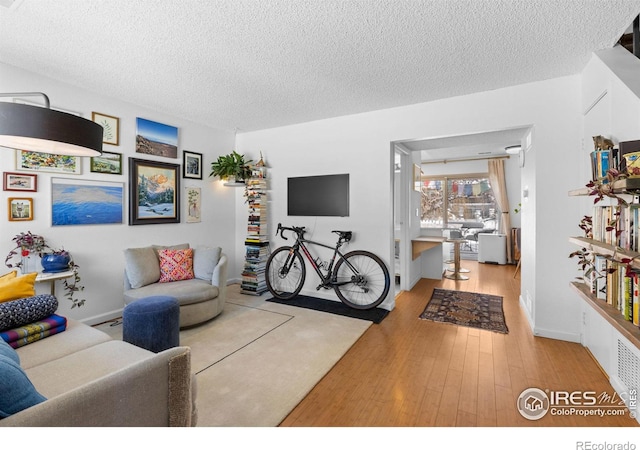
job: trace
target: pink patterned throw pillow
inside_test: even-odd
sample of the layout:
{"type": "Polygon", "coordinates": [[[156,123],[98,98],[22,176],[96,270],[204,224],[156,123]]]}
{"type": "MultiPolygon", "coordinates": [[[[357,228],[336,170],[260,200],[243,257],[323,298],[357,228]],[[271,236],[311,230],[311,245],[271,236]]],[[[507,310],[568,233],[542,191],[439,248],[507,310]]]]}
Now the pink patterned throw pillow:
{"type": "Polygon", "coordinates": [[[178,250],[165,249],[158,252],[160,263],[160,283],[177,281],[182,280],[186,280],[194,278],[193,265],[193,249],[189,248],[190,249],[178,250]]]}

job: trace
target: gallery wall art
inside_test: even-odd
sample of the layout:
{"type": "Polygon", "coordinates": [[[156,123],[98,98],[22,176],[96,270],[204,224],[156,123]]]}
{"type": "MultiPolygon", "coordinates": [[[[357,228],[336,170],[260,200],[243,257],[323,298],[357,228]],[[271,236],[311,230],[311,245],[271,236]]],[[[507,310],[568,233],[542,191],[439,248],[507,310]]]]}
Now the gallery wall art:
{"type": "Polygon", "coordinates": [[[43,172],[48,172],[62,174],[81,174],[81,158],[74,156],[62,155],[58,155],[21,150],[16,150],[16,170],[43,172]]]}
{"type": "Polygon", "coordinates": [[[59,178],[51,178],[52,204],[52,226],[108,224],[122,224],[124,220],[124,183],[103,181],[82,180],[59,178]]]}
{"type": "Polygon", "coordinates": [[[170,223],[180,223],[180,165],[156,161],[152,161],[133,158],[129,158],[129,191],[130,195],[129,202],[129,225],[136,225],[170,223]]]}
{"type": "Polygon", "coordinates": [[[178,128],[149,120],[141,118],[136,118],[136,152],[146,154],[171,158],[178,158],[178,128]]]}

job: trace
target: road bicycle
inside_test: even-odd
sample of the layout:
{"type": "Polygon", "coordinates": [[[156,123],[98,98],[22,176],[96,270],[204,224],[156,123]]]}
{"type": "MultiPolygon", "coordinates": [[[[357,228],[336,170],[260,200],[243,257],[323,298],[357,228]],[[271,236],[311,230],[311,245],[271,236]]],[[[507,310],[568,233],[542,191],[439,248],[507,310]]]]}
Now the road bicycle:
{"type": "Polygon", "coordinates": [[[345,305],[360,310],[371,309],[379,305],[387,296],[390,285],[390,276],[387,268],[379,257],[369,251],[355,250],[344,254],[339,250],[341,246],[351,241],[353,235],[351,231],[331,231],[339,236],[337,243],[333,246],[304,238],[305,227],[283,227],[279,222],[276,233],[286,240],[283,232],[290,231],[296,236],[295,244],[277,248],[269,257],[266,264],[266,284],[272,295],[279,299],[288,300],[298,295],[304,284],[306,276],[306,267],[302,255],[306,257],[320,279],[320,283],[315,289],[334,289],[337,296],[345,305]],[[312,244],[333,250],[333,255],[328,262],[324,262],[318,257],[313,257],[307,245],[312,244]]]}

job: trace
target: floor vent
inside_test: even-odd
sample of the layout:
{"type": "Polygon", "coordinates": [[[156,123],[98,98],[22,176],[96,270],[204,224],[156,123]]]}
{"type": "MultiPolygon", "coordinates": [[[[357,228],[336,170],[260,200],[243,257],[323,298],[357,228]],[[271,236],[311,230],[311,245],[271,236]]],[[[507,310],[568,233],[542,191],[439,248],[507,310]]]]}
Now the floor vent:
{"type": "Polygon", "coordinates": [[[640,387],[640,358],[637,353],[638,352],[633,350],[623,341],[617,338],[617,374],[618,378],[625,386],[628,393],[632,388],[637,391],[640,387]]]}

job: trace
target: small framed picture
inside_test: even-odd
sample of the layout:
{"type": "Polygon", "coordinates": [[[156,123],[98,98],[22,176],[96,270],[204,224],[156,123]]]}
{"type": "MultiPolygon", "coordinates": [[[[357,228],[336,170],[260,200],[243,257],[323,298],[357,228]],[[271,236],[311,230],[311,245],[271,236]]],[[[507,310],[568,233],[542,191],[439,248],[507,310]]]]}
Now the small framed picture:
{"type": "Polygon", "coordinates": [[[184,150],[183,153],[183,178],[202,179],[202,159],[203,155],[199,153],[192,152],[184,150]]]}
{"type": "Polygon", "coordinates": [[[16,150],[16,169],[23,171],[48,172],[78,175],[82,173],[81,166],[81,160],[79,156],[59,155],[44,153],[22,150],[16,150]]]}
{"type": "Polygon", "coordinates": [[[119,144],[119,118],[104,114],[96,112],[92,112],[92,121],[97,123],[103,127],[103,143],[118,146],[119,144]]]}
{"type": "Polygon", "coordinates": [[[33,220],[33,198],[23,198],[10,197],[8,200],[8,221],[29,221],[33,220]]]}
{"type": "Polygon", "coordinates": [[[115,174],[122,175],[122,153],[103,151],[101,156],[91,157],[90,164],[90,171],[92,172],[110,174],[115,174]]]}
{"type": "Polygon", "coordinates": [[[10,172],[4,172],[3,183],[3,191],[24,191],[37,192],[37,174],[30,174],[10,172]]]}

